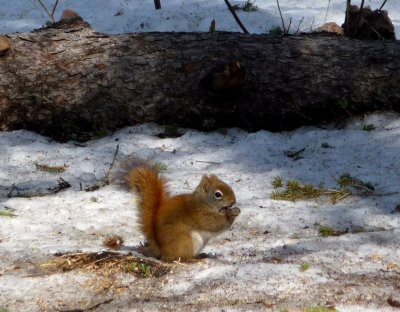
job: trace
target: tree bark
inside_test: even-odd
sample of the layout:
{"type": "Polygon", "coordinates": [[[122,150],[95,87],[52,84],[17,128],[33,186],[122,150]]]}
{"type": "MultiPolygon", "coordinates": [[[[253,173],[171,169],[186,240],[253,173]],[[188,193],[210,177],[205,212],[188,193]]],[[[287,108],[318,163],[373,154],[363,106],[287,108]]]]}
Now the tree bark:
{"type": "Polygon", "coordinates": [[[287,36],[249,35],[230,33],[140,33],[117,35],[108,35],[95,32],[83,21],[70,24],[66,23],[29,33],[11,34],[12,48],[4,55],[0,56],[0,130],[7,130],[26,128],[58,139],[83,138],[81,134],[116,130],[124,126],[150,122],[209,130],[221,127],[239,127],[250,130],[265,129],[275,131],[286,130],[337,118],[347,114],[357,114],[378,109],[400,109],[400,41],[361,41],[325,35],[287,36]],[[217,83],[219,78],[227,79],[228,83],[217,83]]]}

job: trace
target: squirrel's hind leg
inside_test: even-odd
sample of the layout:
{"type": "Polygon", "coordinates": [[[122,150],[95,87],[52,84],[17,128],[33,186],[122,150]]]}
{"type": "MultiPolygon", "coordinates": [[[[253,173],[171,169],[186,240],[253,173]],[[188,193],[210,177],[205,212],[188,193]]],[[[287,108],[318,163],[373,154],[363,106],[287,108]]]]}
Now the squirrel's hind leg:
{"type": "Polygon", "coordinates": [[[176,260],[181,261],[186,261],[191,259],[196,256],[197,253],[194,250],[193,241],[191,236],[185,233],[180,233],[182,234],[176,236],[176,238],[168,239],[163,242],[160,242],[161,255],[161,259],[165,261],[172,261],[176,260]]]}

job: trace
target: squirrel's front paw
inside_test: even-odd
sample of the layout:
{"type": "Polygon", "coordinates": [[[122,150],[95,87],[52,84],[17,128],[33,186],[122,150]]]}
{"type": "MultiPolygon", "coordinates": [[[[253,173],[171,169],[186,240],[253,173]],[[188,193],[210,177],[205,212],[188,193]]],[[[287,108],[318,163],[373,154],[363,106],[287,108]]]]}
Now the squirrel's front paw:
{"type": "Polygon", "coordinates": [[[234,207],[234,208],[228,210],[229,215],[233,217],[234,217],[238,216],[241,212],[241,211],[238,207],[234,207]]]}

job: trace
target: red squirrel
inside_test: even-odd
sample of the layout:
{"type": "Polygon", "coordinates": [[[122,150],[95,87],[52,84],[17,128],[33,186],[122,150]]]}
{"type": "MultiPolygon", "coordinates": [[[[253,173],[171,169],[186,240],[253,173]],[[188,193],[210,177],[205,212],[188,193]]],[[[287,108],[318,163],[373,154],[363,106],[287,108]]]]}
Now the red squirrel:
{"type": "Polygon", "coordinates": [[[240,208],[232,208],[236,201],[235,195],[231,187],[214,175],[204,175],[193,193],[170,196],[166,188],[164,180],[158,170],[146,163],[142,162],[130,168],[124,182],[138,195],[138,217],[141,230],[147,240],[148,244],[143,253],[167,261],[179,260],[186,261],[197,256],[209,240],[229,228],[240,213],[240,208]]]}

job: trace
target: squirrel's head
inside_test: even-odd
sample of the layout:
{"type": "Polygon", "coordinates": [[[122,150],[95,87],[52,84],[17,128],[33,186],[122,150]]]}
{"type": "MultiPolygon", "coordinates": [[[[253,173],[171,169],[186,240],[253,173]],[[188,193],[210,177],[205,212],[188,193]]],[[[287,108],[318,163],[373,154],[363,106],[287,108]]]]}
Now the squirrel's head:
{"type": "Polygon", "coordinates": [[[215,175],[204,175],[201,180],[194,193],[197,194],[204,198],[209,205],[215,208],[220,211],[226,210],[236,203],[236,198],[234,193],[231,187],[227,184],[221,180],[215,175]]]}

